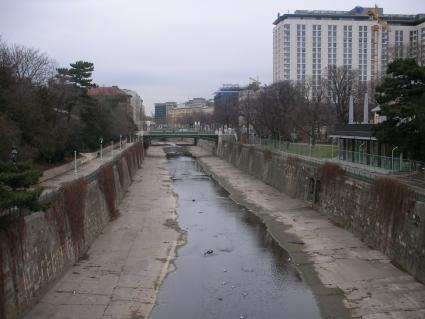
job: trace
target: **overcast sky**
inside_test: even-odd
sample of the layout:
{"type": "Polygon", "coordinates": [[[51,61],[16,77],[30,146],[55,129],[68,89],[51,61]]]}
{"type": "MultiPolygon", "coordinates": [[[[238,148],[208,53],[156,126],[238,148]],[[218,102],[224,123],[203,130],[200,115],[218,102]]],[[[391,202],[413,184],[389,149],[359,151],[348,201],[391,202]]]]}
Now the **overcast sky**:
{"type": "MultiPolygon", "coordinates": [[[[297,9],[349,10],[357,6],[373,6],[375,2],[340,0],[300,0],[296,1],[260,0],[88,0],[0,0],[0,34],[5,41],[38,48],[56,60],[61,67],[80,59],[93,62],[95,66],[94,79],[98,85],[113,85],[137,91],[143,98],[149,115],[154,102],[169,101],[181,102],[194,97],[211,98],[213,93],[224,83],[248,84],[250,77],[258,77],[264,84],[272,81],[272,23],[278,13],[292,12],[297,9]]],[[[399,13],[408,14],[425,13],[425,0],[382,0],[377,4],[384,8],[384,13],[399,13]]]]}

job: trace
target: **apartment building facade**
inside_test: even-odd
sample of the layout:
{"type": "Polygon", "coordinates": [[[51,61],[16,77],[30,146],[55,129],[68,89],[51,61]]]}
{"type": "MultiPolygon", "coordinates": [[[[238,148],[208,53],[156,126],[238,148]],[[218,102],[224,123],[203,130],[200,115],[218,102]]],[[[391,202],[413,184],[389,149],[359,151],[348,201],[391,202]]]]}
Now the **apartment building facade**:
{"type": "Polygon", "coordinates": [[[411,57],[416,59],[419,64],[425,65],[425,14],[410,15],[390,14],[384,14],[383,8],[369,8],[357,7],[349,11],[316,11],[298,10],[291,14],[279,15],[274,22],[273,37],[273,81],[277,82],[286,80],[301,81],[308,79],[319,80],[326,75],[329,66],[343,66],[350,70],[356,70],[360,81],[373,81],[377,78],[381,78],[385,72],[388,64],[393,59],[399,57],[411,57]],[[369,14],[374,9],[389,28],[384,28],[369,14]]]}
{"type": "Polygon", "coordinates": [[[132,107],[132,115],[134,122],[139,130],[143,130],[143,119],[144,111],[143,100],[139,95],[138,93],[132,90],[124,89],[122,90],[128,94],[131,98],[130,99],[130,104],[132,107]]]}
{"type": "Polygon", "coordinates": [[[198,121],[203,115],[208,116],[213,115],[214,111],[213,103],[203,98],[195,98],[188,101],[178,105],[169,112],[167,120],[169,125],[174,128],[189,124],[194,120],[198,121]]]}

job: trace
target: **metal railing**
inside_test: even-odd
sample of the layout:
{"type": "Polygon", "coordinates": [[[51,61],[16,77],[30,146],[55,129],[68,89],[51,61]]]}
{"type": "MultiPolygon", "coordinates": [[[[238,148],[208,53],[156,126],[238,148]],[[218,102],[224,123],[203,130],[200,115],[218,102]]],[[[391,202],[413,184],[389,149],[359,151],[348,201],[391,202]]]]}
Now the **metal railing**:
{"type": "Polygon", "coordinates": [[[400,158],[399,156],[395,157],[383,156],[371,154],[364,152],[356,152],[340,150],[339,149],[337,157],[340,160],[348,162],[354,163],[373,168],[378,168],[384,171],[395,172],[411,172],[420,170],[425,164],[422,162],[400,158]]]}
{"type": "Polygon", "coordinates": [[[368,172],[375,174],[389,174],[403,172],[412,172],[421,170],[425,165],[425,163],[417,161],[405,159],[398,157],[382,156],[371,154],[364,152],[353,152],[340,150],[336,144],[317,144],[313,145],[308,143],[296,143],[288,141],[260,138],[251,136],[246,142],[249,144],[254,144],[263,149],[268,149],[273,151],[296,155],[317,160],[330,160],[339,162],[342,166],[347,166],[347,171],[363,172],[362,175],[369,175],[368,172]]]}
{"type": "MultiPolygon", "coordinates": [[[[311,146],[306,143],[296,143],[267,139],[253,138],[250,143],[254,149],[258,151],[269,150],[276,155],[285,158],[292,156],[297,156],[306,164],[315,167],[322,165],[327,161],[336,162],[342,167],[346,175],[368,183],[373,183],[378,176],[393,174],[409,178],[421,171],[425,164],[423,162],[373,155],[362,152],[339,152],[336,144],[318,144],[311,146]],[[345,160],[339,157],[344,155],[354,157],[354,161],[345,160]]],[[[425,202],[425,192],[423,188],[407,183],[414,190],[418,201],[425,202]]],[[[237,142],[232,135],[225,136],[227,137],[222,136],[222,140],[228,142],[233,143],[237,142]]],[[[248,144],[246,140],[241,142],[248,144]]]]}
{"type": "Polygon", "coordinates": [[[336,145],[332,144],[316,144],[314,145],[306,143],[296,143],[288,141],[280,140],[266,139],[259,138],[255,139],[251,139],[249,144],[256,144],[260,147],[272,150],[280,151],[291,154],[321,159],[330,159],[336,157],[337,153],[337,149],[336,145]]]}

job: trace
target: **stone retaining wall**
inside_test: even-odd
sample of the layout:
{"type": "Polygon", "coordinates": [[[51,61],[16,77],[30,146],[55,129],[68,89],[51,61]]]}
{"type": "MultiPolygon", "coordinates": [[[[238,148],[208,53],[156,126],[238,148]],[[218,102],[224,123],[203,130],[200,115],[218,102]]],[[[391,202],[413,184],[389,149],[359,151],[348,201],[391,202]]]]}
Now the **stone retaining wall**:
{"type": "Polygon", "coordinates": [[[216,155],[237,167],[292,197],[307,201],[320,212],[327,215],[333,222],[347,229],[363,240],[370,246],[383,252],[392,259],[394,263],[425,283],[425,203],[419,200],[416,193],[394,178],[382,177],[369,181],[365,181],[350,175],[335,163],[318,163],[299,158],[261,150],[253,146],[222,141],[218,146],[216,155]]]}
{"type": "Polygon", "coordinates": [[[131,178],[140,166],[144,155],[143,144],[137,143],[115,157],[114,161],[107,162],[101,167],[87,176],[62,184],[60,188],[51,192],[44,200],[48,202],[48,207],[45,211],[23,214],[12,219],[0,219],[0,318],[8,319],[17,318],[30,308],[50,285],[71,265],[84,256],[90,245],[110,221],[118,217],[117,207],[131,183],[131,178]]]}

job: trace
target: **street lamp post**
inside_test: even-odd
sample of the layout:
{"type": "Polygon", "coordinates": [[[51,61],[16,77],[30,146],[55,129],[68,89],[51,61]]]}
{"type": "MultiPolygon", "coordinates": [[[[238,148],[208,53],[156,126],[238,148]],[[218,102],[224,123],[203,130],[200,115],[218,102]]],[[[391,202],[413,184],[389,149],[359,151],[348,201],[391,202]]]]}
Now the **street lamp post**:
{"type": "Polygon", "coordinates": [[[77,176],[77,151],[74,150],[74,175],[77,176]]]}
{"type": "Polygon", "coordinates": [[[17,160],[18,152],[15,146],[13,146],[11,152],[10,157],[12,162],[16,163],[17,160]]]}
{"type": "Polygon", "coordinates": [[[100,137],[100,160],[103,160],[103,137],[100,137]]]}
{"type": "Polygon", "coordinates": [[[392,162],[391,169],[393,172],[394,168],[394,152],[397,148],[398,150],[398,146],[397,146],[393,148],[391,154],[392,162]]]}
{"type": "Polygon", "coordinates": [[[359,147],[359,162],[362,163],[362,152],[365,142],[363,142],[359,147]]]}

